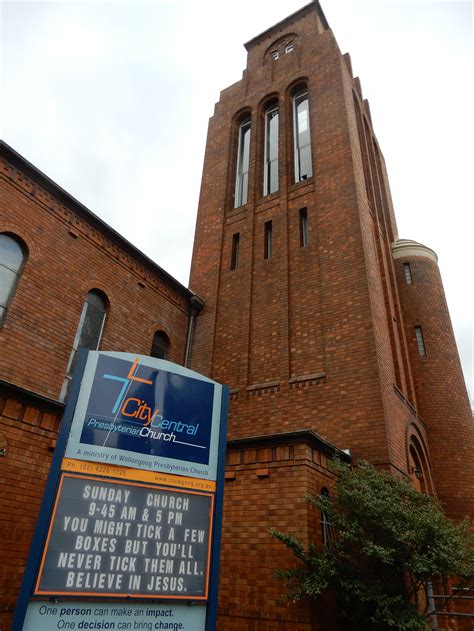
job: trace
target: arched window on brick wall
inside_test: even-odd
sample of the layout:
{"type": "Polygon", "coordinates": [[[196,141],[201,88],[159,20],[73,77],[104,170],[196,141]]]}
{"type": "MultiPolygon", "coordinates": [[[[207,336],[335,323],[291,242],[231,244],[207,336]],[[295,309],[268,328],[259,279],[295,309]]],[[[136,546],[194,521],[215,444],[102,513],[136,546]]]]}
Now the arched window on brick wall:
{"type": "Polygon", "coordinates": [[[27,253],[26,247],[20,239],[15,235],[8,233],[0,233],[0,326],[6,317],[7,310],[12,300],[26,259],[27,253]]]}
{"type": "Polygon", "coordinates": [[[94,350],[98,349],[108,309],[108,300],[105,294],[101,290],[93,289],[86,296],[83,306],[70,357],[68,364],[67,371],[61,392],[60,400],[64,401],[67,395],[76,365],[80,349],[94,350]]]}
{"type": "Polygon", "coordinates": [[[279,113],[278,102],[275,101],[267,105],[264,116],[265,125],[264,130],[264,179],[263,196],[279,191],[279,113]]]}
{"type": "Polygon", "coordinates": [[[296,183],[312,177],[312,161],[309,108],[308,87],[304,85],[299,85],[295,89],[292,95],[293,107],[294,157],[294,179],[296,183]]]}
{"type": "Polygon", "coordinates": [[[410,475],[414,486],[416,490],[422,493],[433,495],[434,491],[432,484],[429,466],[423,445],[414,434],[410,437],[409,448],[409,457],[410,475]]]}
{"type": "Polygon", "coordinates": [[[162,331],[158,331],[153,335],[152,347],[150,353],[151,357],[162,359],[167,359],[168,352],[170,343],[168,336],[162,331]]]}
{"type": "Polygon", "coordinates": [[[251,116],[247,114],[240,120],[238,135],[237,158],[235,187],[234,202],[234,207],[237,208],[247,203],[248,199],[249,170],[250,158],[251,116]]]}

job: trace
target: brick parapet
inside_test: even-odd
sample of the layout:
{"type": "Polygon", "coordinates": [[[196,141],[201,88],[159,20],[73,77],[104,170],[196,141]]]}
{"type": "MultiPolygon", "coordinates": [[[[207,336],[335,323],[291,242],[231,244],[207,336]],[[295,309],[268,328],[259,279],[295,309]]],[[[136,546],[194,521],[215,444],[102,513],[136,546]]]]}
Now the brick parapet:
{"type": "Polygon", "coordinates": [[[295,560],[286,547],[270,535],[269,528],[296,536],[304,543],[313,542],[322,543],[320,517],[306,499],[309,494],[318,495],[323,487],[333,491],[334,475],[328,468],[329,456],[322,447],[317,447],[317,439],[308,432],[303,435],[281,435],[260,437],[256,442],[250,437],[247,441],[236,441],[229,444],[227,460],[221,571],[220,584],[219,629],[246,631],[257,628],[275,631],[310,631],[333,628],[322,610],[317,615],[310,605],[301,603],[293,604],[287,601],[283,584],[272,576],[276,570],[295,566],[295,560]]]}

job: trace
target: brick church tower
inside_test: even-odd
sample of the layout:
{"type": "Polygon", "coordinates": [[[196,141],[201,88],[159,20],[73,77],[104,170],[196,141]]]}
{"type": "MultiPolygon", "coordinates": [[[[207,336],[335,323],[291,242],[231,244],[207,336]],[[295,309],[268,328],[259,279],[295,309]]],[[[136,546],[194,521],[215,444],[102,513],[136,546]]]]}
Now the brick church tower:
{"type": "Polygon", "coordinates": [[[221,629],[329,629],[324,620],[304,606],[281,604],[281,587],[271,578],[286,552],[268,534],[269,527],[299,534],[303,538],[322,538],[319,518],[305,502],[305,494],[332,488],[332,478],[325,461],[335,454],[365,459],[380,468],[411,477],[420,490],[439,496],[451,517],[474,515],[474,439],[471,413],[434,251],[413,241],[399,240],[383,156],[373,131],[368,103],[363,97],[360,82],[352,77],[350,57],[341,53],[318,2],[313,2],[246,43],[247,65],[241,80],[223,91],[210,120],[189,287],[203,298],[206,305],[197,319],[191,359],[192,368],[230,386],[229,442],[220,598],[221,629]]]}

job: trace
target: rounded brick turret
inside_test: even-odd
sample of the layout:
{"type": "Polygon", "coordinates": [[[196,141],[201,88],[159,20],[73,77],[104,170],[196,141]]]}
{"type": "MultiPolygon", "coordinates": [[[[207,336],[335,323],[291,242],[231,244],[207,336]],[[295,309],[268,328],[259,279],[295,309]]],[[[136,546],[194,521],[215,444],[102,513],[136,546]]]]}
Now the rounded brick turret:
{"type": "Polygon", "coordinates": [[[474,517],[474,425],[470,406],[435,252],[425,246],[411,240],[398,240],[392,246],[412,372],[416,393],[418,411],[427,425],[433,469],[436,481],[437,493],[449,515],[454,518],[474,517]]]}

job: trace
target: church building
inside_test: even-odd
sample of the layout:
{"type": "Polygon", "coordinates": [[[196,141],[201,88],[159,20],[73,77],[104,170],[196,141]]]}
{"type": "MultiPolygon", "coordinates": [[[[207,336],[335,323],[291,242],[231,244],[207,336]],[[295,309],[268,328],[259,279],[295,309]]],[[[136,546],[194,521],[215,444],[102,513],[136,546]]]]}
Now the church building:
{"type": "MultiPolygon", "coordinates": [[[[272,528],[324,546],[328,532],[324,520],[305,499],[308,494],[333,493],[334,475],[327,463],[335,456],[347,462],[367,461],[382,470],[411,479],[417,490],[439,497],[450,518],[474,517],[474,426],[435,251],[424,245],[398,236],[385,163],[359,79],[353,77],[349,54],[342,54],[318,1],[314,1],[246,43],[247,63],[240,81],[223,90],[210,120],[188,290],[5,143],[0,143],[0,475],[3,483],[0,498],[0,630],[9,628],[65,401],[79,348],[130,352],[169,359],[229,386],[230,396],[219,602],[220,631],[332,631],[334,612],[284,600],[284,588],[272,575],[292,558],[270,532],[272,528]]],[[[455,600],[450,614],[438,618],[439,629],[471,629],[473,612],[455,600]]]]}

